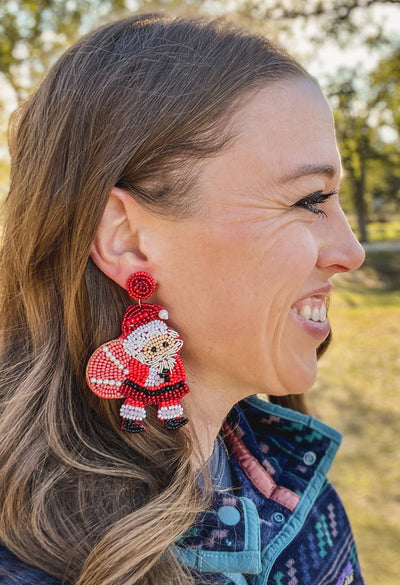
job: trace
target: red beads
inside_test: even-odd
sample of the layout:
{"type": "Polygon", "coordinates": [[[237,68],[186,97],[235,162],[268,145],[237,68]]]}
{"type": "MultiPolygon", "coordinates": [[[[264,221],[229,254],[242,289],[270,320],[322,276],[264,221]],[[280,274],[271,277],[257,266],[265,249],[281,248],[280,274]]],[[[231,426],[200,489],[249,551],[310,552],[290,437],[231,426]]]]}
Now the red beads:
{"type": "Polygon", "coordinates": [[[130,276],[127,282],[126,286],[129,296],[133,299],[137,301],[143,301],[149,299],[153,295],[156,288],[156,283],[150,274],[143,272],[136,272],[130,276]]]}
{"type": "Polygon", "coordinates": [[[150,274],[143,272],[136,272],[129,277],[126,286],[129,296],[139,304],[127,307],[121,323],[121,336],[104,344],[94,352],[89,361],[86,374],[88,386],[98,397],[108,399],[125,398],[120,410],[122,421],[122,429],[131,433],[145,432],[146,426],[142,423],[146,416],[146,407],[152,405],[158,406],[157,416],[162,422],[165,429],[169,431],[175,431],[189,422],[184,415],[181,399],[190,391],[185,381],[185,370],[179,354],[183,343],[177,332],[167,326],[168,313],[165,308],[159,305],[146,303],[140,304],[154,294],[157,284],[150,274]]]}

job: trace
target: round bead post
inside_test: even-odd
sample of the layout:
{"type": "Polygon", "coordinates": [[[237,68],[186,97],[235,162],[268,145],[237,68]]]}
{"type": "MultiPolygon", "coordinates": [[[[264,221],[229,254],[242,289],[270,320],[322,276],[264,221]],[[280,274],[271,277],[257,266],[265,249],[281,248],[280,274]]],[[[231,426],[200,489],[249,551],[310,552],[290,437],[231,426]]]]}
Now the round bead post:
{"type": "Polygon", "coordinates": [[[140,303],[143,301],[149,299],[153,295],[156,288],[156,283],[150,274],[143,272],[136,272],[130,276],[127,282],[126,287],[128,293],[131,298],[140,303]]]}

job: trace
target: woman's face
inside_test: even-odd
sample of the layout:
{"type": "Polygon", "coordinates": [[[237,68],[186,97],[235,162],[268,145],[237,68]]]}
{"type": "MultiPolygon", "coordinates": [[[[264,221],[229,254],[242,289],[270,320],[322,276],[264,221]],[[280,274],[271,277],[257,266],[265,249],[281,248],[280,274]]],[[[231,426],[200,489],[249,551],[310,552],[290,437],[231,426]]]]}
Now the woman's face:
{"type": "Polygon", "coordinates": [[[329,333],[329,322],[325,317],[325,309],[331,289],[330,279],[335,273],[356,269],[364,259],[363,250],[355,239],[341,209],[337,193],[340,175],[340,161],[336,145],[332,115],[319,89],[308,80],[296,79],[273,84],[257,92],[236,115],[234,121],[236,138],[228,148],[204,163],[198,185],[198,193],[204,205],[202,216],[177,222],[163,219],[147,243],[152,252],[153,274],[159,284],[155,298],[169,310],[171,324],[185,340],[182,355],[188,379],[215,389],[229,388],[234,400],[253,393],[265,392],[275,395],[304,392],[313,385],[316,375],[316,349],[329,333]]]}

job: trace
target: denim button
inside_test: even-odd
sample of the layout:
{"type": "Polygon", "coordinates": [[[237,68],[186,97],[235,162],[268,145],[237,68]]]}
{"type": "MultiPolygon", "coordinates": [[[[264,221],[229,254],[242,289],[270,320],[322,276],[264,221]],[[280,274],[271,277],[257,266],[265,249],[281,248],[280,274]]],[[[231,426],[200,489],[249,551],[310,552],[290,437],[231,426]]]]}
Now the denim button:
{"type": "Polygon", "coordinates": [[[285,520],[285,516],[281,513],[278,512],[274,513],[272,517],[273,521],[277,523],[278,524],[282,524],[285,520]]]}
{"type": "Polygon", "coordinates": [[[225,505],[219,508],[217,513],[219,518],[222,523],[229,526],[234,526],[239,523],[241,518],[239,510],[232,506],[225,505]]]}
{"type": "Polygon", "coordinates": [[[314,451],[309,451],[304,454],[303,459],[305,465],[309,466],[313,465],[316,461],[317,457],[314,451]]]}

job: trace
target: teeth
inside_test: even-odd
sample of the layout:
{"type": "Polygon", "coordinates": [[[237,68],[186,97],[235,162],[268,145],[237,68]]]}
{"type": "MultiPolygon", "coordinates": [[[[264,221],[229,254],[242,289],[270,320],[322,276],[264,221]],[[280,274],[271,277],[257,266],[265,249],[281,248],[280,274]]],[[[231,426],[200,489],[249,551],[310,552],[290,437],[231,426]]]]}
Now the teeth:
{"type": "Polygon", "coordinates": [[[319,321],[320,319],[320,311],[317,307],[313,308],[311,316],[311,320],[315,321],[319,321]]]}
{"type": "Polygon", "coordinates": [[[325,303],[320,308],[316,307],[312,307],[308,305],[303,306],[300,311],[297,311],[302,318],[306,319],[311,320],[315,322],[321,322],[325,321],[327,313],[325,303]]]}
{"type": "Polygon", "coordinates": [[[306,319],[310,319],[312,316],[312,311],[311,306],[307,305],[300,310],[300,316],[306,319]]]}

